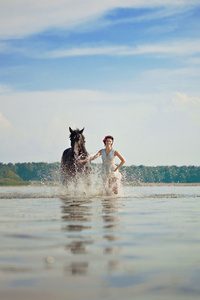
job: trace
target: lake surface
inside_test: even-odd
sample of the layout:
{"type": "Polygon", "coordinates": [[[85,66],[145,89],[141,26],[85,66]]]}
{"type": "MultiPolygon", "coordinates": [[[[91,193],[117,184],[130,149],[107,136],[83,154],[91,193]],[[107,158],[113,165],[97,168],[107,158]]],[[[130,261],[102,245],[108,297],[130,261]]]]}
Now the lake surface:
{"type": "Polygon", "coordinates": [[[110,197],[96,193],[77,193],[77,190],[68,192],[61,186],[54,187],[46,186],[39,187],[33,186],[25,187],[0,187],[0,232],[1,236],[0,251],[0,300],[43,299],[74,300],[109,300],[113,299],[136,300],[172,300],[186,300],[200,299],[200,187],[123,187],[118,197],[110,197]]]}

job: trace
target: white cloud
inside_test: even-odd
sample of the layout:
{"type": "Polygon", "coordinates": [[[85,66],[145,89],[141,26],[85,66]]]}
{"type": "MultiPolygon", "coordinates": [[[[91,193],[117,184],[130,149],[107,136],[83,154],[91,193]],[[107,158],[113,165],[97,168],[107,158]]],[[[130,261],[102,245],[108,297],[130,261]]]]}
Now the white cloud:
{"type": "MultiPolygon", "coordinates": [[[[111,45],[113,46],[85,47],[80,46],[79,48],[64,49],[54,50],[53,51],[44,53],[43,55],[39,54],[34,55],[44,58],[57,58],[75,56],[107,55],[116,56],[142,55],[150,54],[151,55],[161,56],[182,55],[192,55],[200,53],[200,39],[196,40],[181,40],[177,43],[175,42],[169,43],[171,42],[160,44],[149,44],[139,45],[135,47],[127,46],[126,45],[122,46],[117,46],[111,45]]],[[[28,50],[27,55],[31,54],[28,50]]]]}
{"type": "Polygon", "coordinates": [[[178,109],[186,114],[194,121],[196,125],[200,126],[200,97],[189,97],[188,95],[178,92],[177,91],[176,96],[173,100],[174,103],[178,109]]]}
{"type": "Polygon", "coordinates": [[[6,119],[0,111],[0,129],[10,128],[11,126],[11,122],[10,124],[9,120],[6,119]]]}
{"type": "Polygon", "coordinates": [[[3,94],[8,93],[12,91],[11,87],[7,85],[0,84],[0,94],[3,94]]]}
{"type": "Polygon", "coordinates": [[[185,94],[183,94],[179,92],[176,93],[176,98],[174,98],[174,102],[180,104],[187,104],[196,105],[200,105],[200,97],[189,97],[185,94]]]}
{"type": "MultiPolygon", "coordinates": [[[[187,39],[183,40],[179,40],[179,42],[170,42],[170,41],[163,43],[146,44],[134,46],[120,45],[122,46],[108,45],[102,45],[94,47],[89,45],[85,46],[80,45],[80,47],[64,49],[57,49],[50,51],[44,51],[42,52],[37,49],[32,49],[25,47],[25,46],[21,48],[5,42],[2,48],[0,46],[0,53],[20,53],[26,56],[36,58],[51,59],[67,57],[86,56],[97,56],[101,55],[108,56],[123,56],[146,55],[150,55],[156,57],[172,57],[176,56],[179,60],[182,57],[189,57],[185,62],[191,65],[191,64],[195,65],[200,63],[200,58],[196,56],[200,54],[200,39],[187,39]]],[[[0,93],[4,86],[0,85],[0,93]]],[[[184,72],[183,70],[180,72],[184,72]]]]}
{"type": "Polygon", "coordinates": [[[200,57],[192,57],[188,59],[188,63],[190,64],[199,65],[200,63],[200,57]]]}
{"type": "Polygon", "coordinates": [[[45,0],[41,1],[37,0],[8,0],[6,1],[1,1],[0,5],[1,17],[0,36],[4,39],[22,37],[37,33],[46,30],[54,28],[60,28],[69,29],[75,26],[86,23],[91,20],[96,19],[102,16],[112,9],[120,8],[159,7],[168,7],[170,6],[179,8],[184,6],[189,7],[196,4],[200,4],[198,0],[190,0],[189,5],[187,0],[167,0],[163,1],[159,0],[153,0],[149,1],[143,0],[103,0],[99,1],[89,0],[81,1],[83,0],[45,0]]]}

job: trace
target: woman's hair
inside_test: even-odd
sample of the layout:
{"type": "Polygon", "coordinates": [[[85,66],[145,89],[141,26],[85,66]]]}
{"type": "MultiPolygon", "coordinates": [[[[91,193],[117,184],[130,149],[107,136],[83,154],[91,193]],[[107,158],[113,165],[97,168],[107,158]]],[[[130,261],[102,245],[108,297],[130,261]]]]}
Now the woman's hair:
{"type": "Polygon", "coordinates": [[[103,143],[106,144],[106,140],[109,138],[110,140],[111,138],[114,143],[114,139],[113,136],[109,135],[107,136],[105,136],[104,140],[103,138],[103,143]]]}

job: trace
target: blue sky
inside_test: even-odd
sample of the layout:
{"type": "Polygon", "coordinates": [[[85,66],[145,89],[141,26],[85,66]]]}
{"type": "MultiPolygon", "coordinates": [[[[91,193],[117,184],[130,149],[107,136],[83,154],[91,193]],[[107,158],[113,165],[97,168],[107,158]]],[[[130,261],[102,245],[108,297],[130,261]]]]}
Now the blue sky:
{"type": "Polygon", "coordinates": [[[196,0],[139,0],[104,0],[100,1],[88,0],[49,0],[37,1],[39,0],[0,1],[0,142],[2,146],[0,150],[0,162],[48,161],[46,162],[59,161],[63,150],[69,146],[69,126],[81,128],[85,127],[86,147],[89,153],[93,154],[103,147],[102,138],[109,133],[115,137],[114,147],[125,157],[127,165],[200,165],[199,147],[200,115],[200,2],[196,0]]]}

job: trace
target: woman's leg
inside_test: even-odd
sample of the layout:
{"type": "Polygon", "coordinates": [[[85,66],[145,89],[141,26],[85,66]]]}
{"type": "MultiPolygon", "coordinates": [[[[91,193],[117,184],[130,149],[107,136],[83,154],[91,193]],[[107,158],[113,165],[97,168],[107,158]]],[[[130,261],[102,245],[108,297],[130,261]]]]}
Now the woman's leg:
{"type": "Polygon", "coordinates": [[[109,188],[113,190],[112,191],[116,194],[118,194],[119,190],[119,180],[116,178],[112,178],[114,179],[109,179],[109,188]]]}

